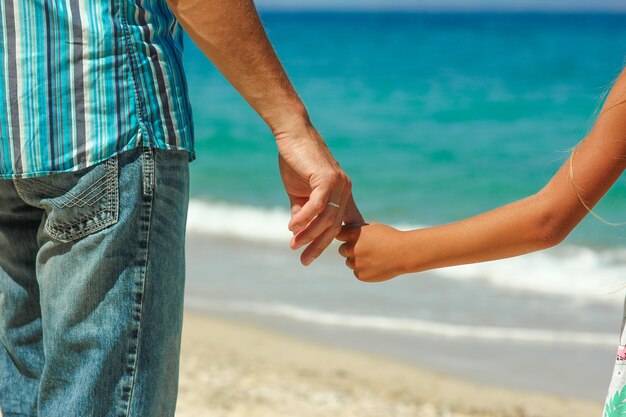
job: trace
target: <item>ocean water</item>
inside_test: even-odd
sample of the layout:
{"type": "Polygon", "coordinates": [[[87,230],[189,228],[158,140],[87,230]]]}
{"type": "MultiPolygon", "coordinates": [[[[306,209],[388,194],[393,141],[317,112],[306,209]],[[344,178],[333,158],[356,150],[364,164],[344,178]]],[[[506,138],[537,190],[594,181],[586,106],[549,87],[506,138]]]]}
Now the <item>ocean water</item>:
{"type": "MultiPolygon", "coordinates": [[[[604,94],[623,67],[626,50],[626,16],[597,15],[349,14],[297,14],[277,13],[262,16],[273,43],[316,124],[336,156],[353,179],[356,198],[367,218],[395,223],[434,224],[456,220],[535,193],[563,163],[570,149],[589,131],[604,94]]],[[[185,61],[191,90],[200,159],[192,165],[195,197],[265,208],[284,206],[285,200],[277,175],[273,140],[266,127],[189,41],[185,61]]],[[[624,231],[588,221],[576,234],[575,242],[612,246],[624,231]]],[[[625,182],[621,181],[598,208],[598,213],[612,222],[626,222],[625,182]]]]}
{"type": "MultiPolygon", "coordinates": [[[[262,15],[270,36],[286,68],[309,109],[311,116],[339,161],[353,179],[355,197],[366,218],[408,228],[454,221],[530,195],[541,188],[569,155],[569,150],[586,135],[609,87],[623,67],[626,49],[626,15],[294,13],[272,13],[262,15]]],[[[192,165],[192,211],[203,215],[191,217],[190,226],[211,233],[261,240],[285,241],[288,208],[276,166],[276,151],[269,130],[193,44],[188,40],[185,61],[194,112],[198,158],[192,165]]],[[[589,215],[564,245],[571,247],[556,260],[546,255],[531,256],[515,262],[536,266],[531,275],[527,266],[516,280],[504,279],[496,267],[467,268],[446,273],[457,278],[479,275],[505,286],[577,296],[594,296],[626,284],[626,226],[611,226],[589,215]],[[537,278],[542,272],[559,276],[552,281],[537,278]]],[[[608,222],[626,223],[626,182],[621,178],[594,211],[608,222]]]]}
{"type": "MultiPolygon", "coordinates": [[[[188,305],[273,323],[283,328],[353,347],[360,340],[373,350],[472,377],[481,368],[484,381],[598,399],[606,387],[621,318],[621,306],[626,286],[626,226],[611,226],[591,216],[559,248],[514,259],[445,269],[373,286],[356,282],[331,253],[308,269],[298,266],[297,254],[288,252],[288,205],[277,171],[275,146],[269,130],[188,39],[185,58],[195,123],[198,158],[191,166],[192,192],[189,220],[191,258],[188,305]],[[453,346],[463,346],[467,361],[451,370],[445,355],[458,353],[453,346]],[[581,362],[582,374],[568,374],[574,357],[581,362]],[[542,358],[550,358],[553,369],[532,367],[542,358]],[[511,354],[524,359],[513,364],[511,354]]],[[[588,133],[605,95],[624,65],[626,54],[626,14],[493,14],[263,13],[262,17],[273,43],[318,128],[353,181],[355,197],[366,218],[408,228],[451,222],[524,197],[538,191],[567,158],[572,147],[588,133]]],[[[607,222],[626,223],[626,181],[620,179],[594,211],[607,222]]]]}

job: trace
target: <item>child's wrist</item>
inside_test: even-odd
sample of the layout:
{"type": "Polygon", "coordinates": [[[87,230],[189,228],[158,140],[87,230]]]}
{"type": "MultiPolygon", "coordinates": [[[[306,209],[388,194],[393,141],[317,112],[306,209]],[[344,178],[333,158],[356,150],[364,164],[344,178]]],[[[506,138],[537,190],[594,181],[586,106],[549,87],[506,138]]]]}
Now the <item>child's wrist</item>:
{"type": "Polygon", "coordinates": [[[412,240],[412,235],[411,231],[398,231],[396,239],[398,243],[397,246],[397,258],[396,267],[397,275],[400,275],[418,272],[419,268],[419,261],[416,255],[417,251],[413,249],[412,240]]]}
{"type": "Polygon", "coordinates": [[[401,274],[407,274],[425,271],[423,255],[423,247],[419,244],[423,242],[419,239],[418,230],[412,230],[410,231],[401,231],[399,236],[398,267],[401,271],[401,274]]]}

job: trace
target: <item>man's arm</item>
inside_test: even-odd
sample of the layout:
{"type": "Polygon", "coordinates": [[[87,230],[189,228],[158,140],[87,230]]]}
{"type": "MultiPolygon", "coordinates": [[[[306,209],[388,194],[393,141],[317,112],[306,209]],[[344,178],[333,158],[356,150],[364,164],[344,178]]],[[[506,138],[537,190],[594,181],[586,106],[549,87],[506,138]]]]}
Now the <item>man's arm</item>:
{"type": "Polygon", "coordinates": [[[310,121],[305,107],[292,85],[268,39],[252,0],[168,0],[168,4],[180,23],[197,45],[269,126],[276,139],[279,152],[279,165],[283,181],[291,203],[292,215],[289,228],[295,235],[291,243],[293,250],[308,244],[301,258],[303,264],[308,265],[323,252],[340,230],[342,222],[351,223],[361,223],[362,219],[351,196],[351,182],[336,162],[323,140],[310,121]],[[339,207],[327,204],[336,203],[339,207]]]}

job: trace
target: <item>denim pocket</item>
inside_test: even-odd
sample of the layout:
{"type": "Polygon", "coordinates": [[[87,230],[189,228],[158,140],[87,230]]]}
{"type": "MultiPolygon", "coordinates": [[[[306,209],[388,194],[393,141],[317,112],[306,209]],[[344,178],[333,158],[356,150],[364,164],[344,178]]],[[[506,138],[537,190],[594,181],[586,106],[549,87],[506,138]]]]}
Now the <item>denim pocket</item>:
{"type": "Polygon", "coordinates": [[[77,172],[54,174],[36,178],[16,180],[14,185],[23,199],[40,207],[46,211],[45,229],[54,239],[64,242],[70,242],[99,231],[117,222],[119,209],[118,164],[118,158],[115,156],[97,165],[77,172]]]}

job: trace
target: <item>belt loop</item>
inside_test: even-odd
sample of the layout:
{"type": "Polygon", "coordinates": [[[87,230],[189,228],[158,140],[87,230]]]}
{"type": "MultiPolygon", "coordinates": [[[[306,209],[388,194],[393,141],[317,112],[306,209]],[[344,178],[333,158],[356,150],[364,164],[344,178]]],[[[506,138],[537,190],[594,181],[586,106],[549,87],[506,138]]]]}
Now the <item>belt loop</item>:
{"type": "Polygon", "coordinates": [[[152,195],[153,190],[154,186],[154,158],[153,151],[151,147],[144,147],[142,154],[142,165],[143,187],[143,193],[146,197],[152,195]]]}

